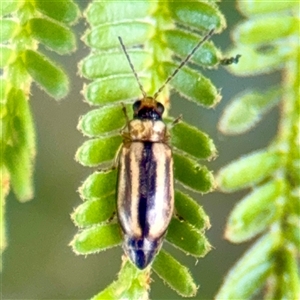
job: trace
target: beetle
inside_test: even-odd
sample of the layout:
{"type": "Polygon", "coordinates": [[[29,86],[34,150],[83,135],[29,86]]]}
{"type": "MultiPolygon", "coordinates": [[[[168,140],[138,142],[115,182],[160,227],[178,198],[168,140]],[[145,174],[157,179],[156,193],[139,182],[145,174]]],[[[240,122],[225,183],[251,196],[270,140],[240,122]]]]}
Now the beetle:
{"type": "Polygon", "coordinates": [[[121,38],[119,36],[119,41],[143,95],[142,99],[135,101],[133,105],[133,119],[129,121],[126,112],[127,128],[123,133],[123,144],[119,154],[118,168],[117,213],[124,239],[123,247],[126,254],[137,268],[144,269],[152,262],[160,249],[174,210],[174,188],[172,151],[168,143],[169,136],[166,125],[163,121],[162,117],[164,110],[164,105],[156,100],[158,95],[166,85],[189,60],[199,47],[213,35],[213,28],[193,49],[152,97],[147,96],[134,69],[121,38]]]}

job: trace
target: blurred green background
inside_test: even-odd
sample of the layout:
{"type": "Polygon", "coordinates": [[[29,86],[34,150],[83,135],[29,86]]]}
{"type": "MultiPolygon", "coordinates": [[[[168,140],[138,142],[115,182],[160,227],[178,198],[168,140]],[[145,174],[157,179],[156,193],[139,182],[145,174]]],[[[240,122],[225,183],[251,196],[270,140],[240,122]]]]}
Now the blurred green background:
{"type": "MultiPolygon", "coordinates": [[[[77,230],[70,219],[70,214],[81,202],[77,190],[83,180],[93,171],[74,162],[74,154],[85,139],[76,129],[79,116],[84,114],[91,109],[83,100],[81,92],[84,80],[77,76],[77,63],[89,52],[84,45],[78,40],[79,50],[71,56],[60,57],[51,52],[51,58],[63,65],[71,78],[71,92],[67,98],[58,103],[49,97],[33,84],[31,102],[37,133],[37,158],[35,176],[35,197],[30,203],[20,204],[11,193],[8,197],[6,215],[7,222],[8,246],[3,255],[2,299],[87,299],[94,295],[115,279],[121,263],[122,248],[118,247],[97,255],[76,256],[68,245],[77,230]]],[[[236,93],[253,86],[263,89],[272,82],[279,80],[279,74],[249,78],[237,78],[230,75],[225,68],[221,67],[217,70],[205,71],[205,75],[209,76],[216,86],[222,90],[223,100],[215,109],[208,110],[173,95],[171,115],[176,116],[183,114],[184,119],[208,133],[214,140],[218,150],[219,156],[215,161],[205,164],[216,173],[219,168],[239,156],[268,145],[277,130],[278,111],[274,110],[253,130],[242,136],[226,137],[217,131],[216,125],[225,106],[236,93]]],[[[233,245],[223,239],[223,231],[227,216],[234,205],[245,193],[225,194],[214,192],[205,196],[194,195],[210,217],[212,228],[206,233],[214,248],[206,257],[197,261],[191,257],[187,257],[179,251],[173,249],[165,242],[165,247],[171,251],[179,260],[189,266],[196,281],[200,286],[196,299],[212,299],[220,286],[224,275],[249,245],[233,245]]],[[[242,19],[234,5],[234,1],[223,1],[220,6],[227,19],[228,27],[221,35],[212,38],[216,45],[224,50],[230,46],[229,33],[233,26],[242,19]]],[[[150,299],[182,299],[177,294],[164,285],[154,273],[150,299]]],[[[82,21],[74,27],[79,37],[85,30],[85,25],[82,21]]],[[[83,9],[89,1],[77,1],[83,9]]]]}

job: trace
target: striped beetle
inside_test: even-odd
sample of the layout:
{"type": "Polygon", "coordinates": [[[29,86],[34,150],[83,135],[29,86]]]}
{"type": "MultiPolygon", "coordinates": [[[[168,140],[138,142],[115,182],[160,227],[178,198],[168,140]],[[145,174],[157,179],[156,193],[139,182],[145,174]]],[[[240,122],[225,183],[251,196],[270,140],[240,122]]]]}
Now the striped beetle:
{"type": "Polygon", "coordinates": [[[127,122],[127,131],[123,132],[123,145],[120,151],[119,164],[117,202],[117,209],[118,217],[124,236],[123,249],[137,268],[144,269],[152,262],[155,256],[160,249],[169,224],[173,215],[174,203],[173,161],[171,148],[168,144],[168,136],[166,124],[162,120],[164,106],[155,99],[166,85],[189,60],[198,48],[208,39],[212,36],[214,30],[211,30],[193,49],[152,97],[147,96],[127,53],[121,38],[119,40],[123,50],[143,95],[142,99],[136,101],[133,105],[133,119],[129,121],[125,110],[127,122]]]}

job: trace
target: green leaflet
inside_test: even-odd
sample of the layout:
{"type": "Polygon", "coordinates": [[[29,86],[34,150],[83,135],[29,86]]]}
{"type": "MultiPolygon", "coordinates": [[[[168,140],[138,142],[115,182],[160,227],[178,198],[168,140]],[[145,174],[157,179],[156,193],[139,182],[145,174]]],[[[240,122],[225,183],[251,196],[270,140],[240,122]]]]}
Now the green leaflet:
{"type": "Polygon", "coordinates": [[[6,42],[12,38],[16,32],[18,28],[18,26],[17,22],[14,21],[9,19],[1,19],[1,28],[0,43],[2,43],[6,42]]]}
{"type": "Polygon", "coordinates": [[[68,92],[69,88],[69,84],[68,79],[62,69],[58,67],[51,61],[37,52],[30,50],[26,50],[22,56],[24,65],[25,65],[27,71],[30,75],[40,86],[43,89],[52,96],[57,99],[65,97],[68,92]]]}
{"type": "Polygon", "coordinates": [[[192,255],[196,257],[202,257],[206,255],[210,251],[211,247],[209,243],[205,237],[204,234],[199,231],[194,227],[186,222],[173,218],[170,223],[168,229],[166,240],[176,247],[188,254],[192,255]]]}
{"type": "Polygon", "coordinates": [[[268,228],[280,215],[285,195],[284,196],[283,182],[277,181],[272,181],[254,189],[254,191],[249,194],[238,203],[231,213],[228,220],[225,235],[227,239],[233,242],[238,243],[246,241],[256,236],[268,228]]]}
{"type": "Polygon", "coordinates": [[[4,16],[9,14],[13,12],[18,9],[18,8],[22,3],[18,1],[12,0],[6,0],[1,3],[0,10],[0,16],[4,16]]]}
{"type": "Polygon", "coordinates": [[[239,43],[246,45],[253,45],[266,44],[272,42],[279,39],[288,38],[289,35],[294,34],[299,30],[299,21],[296,17],[286,16],[282,16],[280,19],[276,16],[270,16],[262,19],[252,20],[241,23],[235,30],[233,36],[234,40],[239,41],[239,43]]]}
{"type": "MultiPolygon", "coordinates": [[[[78,129],[82,131],[86,135],[90,137],[95,137],[107,134],[114,131],[119,130],[125,125],[125,118],[124,113],[122,110],[122,105],[116,106],[106,106],[99,109],[93,110],[89,112],[85,115],[80,118],[78,126],[78,129]]],[[[132,111],[131,106],[126,106],[126,110],[130,116],[132,111]]]]}
{"type": "Polygon", "coordinates": [[[199,204],[191,198],[186,194],[176,189],[175,194],[175,214],[178,215],[179,219],[183,219],[184,221],[188,223],[192,226],[197,230],[201,231],[201,232],[210,227],[210,224],[208,216],[205,213],[201,206],[197,205],[199,204]]]}
{"type": "Polygon", "coordinates": [[[20,201],[26,201],[32,198],[33,194],[33,180],[32,175],[33,163],[35,155],[35,141],[33,121],[29,106],[28,100],[22,90],[12,88],[7,96],[7,109],[6,114],[1,121],[2,125],[1,131],[2,137],[1,141],[3,154],[3,161],[10,173],[10,178],[13,190],[20,201]]]}
{"type": "Polygon", "coordinates": [[[116,187],[117,174],[116,170],[109,170],[111,171],[106,171],[96,172],[89,176],[82,185],[79,190],[82,198],[85,199],[91,200],[95,199],[99,199],[104,196],[108,195],[114,192],[116,187]]]}
{"type": "Polygon", "coordinates": [[[108,24],[100,25],[96,27],[86,34],[84,41],[91,47],[102,50],[107,50],[113,48],[119,48],[119,43],[118,36],[124,37],[124,42],[127,46],[131,46],[137,44],[143,43],[151,33],[152,28],[151,24],[145,21],[125,21],[123,22],[119,22],[113,25],[108,24]]]}
{"type": "Polygon", "coordinates": [[[153,3],[146,1],[137,1],[133,2],[129,1],[123,2],[125,1],[118,2],[114,1],[110,1],[102,2],[97,1],[91,3],[88,8],[85,14],[88,22],[91,26],[95,26],[99,25],[103,23],[112,23],[127,20],[146,18],[149,14],[151,10],[151,7],[153,7],[153,3]]]}
{"type": "Polygon", "coordinates": [[[66,27],[61,25],[56,22],[42,18],[31,18],[28,22],[27,27],[28,25],[28,30],[33,37],[41,43],[52,50],[53,50],[60,54],[66,54],[71,52],[76,49],[76,42],[75,37],[71,31],[66,27]]]}
{"type": "MultiPolygon", "coordinates": [[[[89,104],[94,105],[106,105],[110,104],[114,102],[128,101],[133,99],[137,99],[141,93],[136,81],[132,74],[128,73],[129,74],[116,75],[96,80],[87,86],[84,92],[85,97],[89,104]]],[[[147,88],[146,82],[146,78],[141,76],[140,79],[145,89],[147,88]]]]}
{"type": "Polygon", "coordinates": [[[100,164],[107,163],[111,163],[115,157],[118,149],[119,149],[122,142],[122,138],[119,134],[118,136],[113,136],[95,139],[86,141],[77,151],[76,156],[76,160],[80,162],[83,166],[96,166],[100,164]],[[110,149],[110,152],[105,150],[110,149]]]}
{"type": "Polygon", "coordinates": [[[118,275],[118,279],[111,284],[104,290],[98,294],[93,297],[92,300],[101,300],[130,299],[147,299],[148,297],[149,282],[150,278],[149,270],[148,268],[142,271],[135,268],[127,259],[124,263],[118,275]]]}
{"type": "MultiPolygon", "coordinates": [[[[247,55],[242,57],[243,63],[232,65],[230,66],[230,70],[235,74],[245,76],[265,73],[277,70],[283,66],[283,62],[289,59],[294,55],[296,49],[291,45],[288,47],[283,47],[281,44],[283,40],[295,35],[296,37],[299,26],[299,21],[296,16],[284,15],[280,17],[274,16],[270,16],[247,21],[240,24],[235,31],[234,35],[234,39],[240,43],[234,51],[240,53],[247,53],[247,55]],[[261,48],[257,47],[261,44],[261,48]]],[[[288,39],[284,43],[289,44],[288,39]]]]}
{"type": "Polygon", "coordinates": [[[74,23],[78,20],[80,13],[80,12],[77,6],[72,0],[56,1],[55,1],[33,0],[34,3],[37,10],[38,10],[45,15],[51,18],[63,23],[70,24],[74,23]]]}
{"type": "Polygon", "coordinates": [[[155,259],[153,264],[153,268],[157,275],[163,279],[166,284],[167,284],[179,294],[185,297],[191,297],[195,295],[197,291],[197,287],[193,280],[193,279],[189,271],[186,267],[182,265],[170,255],[170,254],[163,250],[161,250],[155,259]]]}
{"type": "Polygon", "coordinates": [[[197,159],[209,159],[213,158],[216,154],[216,149],[214,144],[207,134],[192,126],[184,122],[180,122],[172,127],[171,132],[171,142],[172,146],[192,156],[197,159]]]}
{"type": "Polygon", "coordinates": [[[271,258],[272,252],[275,246],[275,242],[271,235],[267,234],[258,240],[243,256],[231,270],[227,276],[221,288],[216,296],[216,300],[231,299],[249,299],[256,292],[261,289],[270,273],[273,266],[273,262],[271,258]]]}
{"type": "Polygon", "coordinates": [[[174,174],[176,179],[183,185],[187,188],[198,192],[205,193],[211,191],[213,187],[213,177],[210,171],[204,166],[199,164],[195,161],[188,158],[184,156],[174,153],[173,158],[174,156],[174,174]]]}
{"type": "Polygon", "coordinates": [[[279,103],[282,92],[277,88],[271,88],[263,93],[253,90],[246,91],[241,94],[236,96],[232,101],[225,109],[221,118],[218,125],[218,129],[225,134],[229,135],[230,134],[234,135],[236,134],[240,134],[250,129],[256,125],[269,110],[279,103]]]}
{"type": "MultiPolygon", "coordinates": [[[[181,30],[183,29],[175,29],[169,30],[165,32],[168,46],[172,51],[178,55],[183,59],[188,55],[193,48],[199,41],[199,36],[196,35],[187,31],[181,30]]],[[[212,42],[205,42],[202,47],[200,47],[191,59],[191,61],[203,67],[213,67],[219,63],[221,54],[213,44],[212,42]]]]}
{"type": "Polygon", "coordinates": [[[226,25],[224,16],[220,12],[216,6],[210,3],[198,2],[183,2],[172,1],[168,2],[169,7],[169,11],[175,21],[196,30],[209,30],[215,28],[217,32],[221,31],[226,25]]]}
{"type": "Polygon", "coordinates": [[[120,244],[122,240],[121,230],[118,224],[114,223],[110,223],[112,224],[107,224],[99,225],[83,230],[74,237],[70,244],[73,248],[74,252],[78,254],[84,254],[95,253],[101,251],[105,251],[106,249],[114,247],[120,244]]]}
{"type": "Polygon", "coordinates": [[[107,221],[113,217],[116,210],[116,197],[115,193],[110,195],[102,197],[99,199],[89,200],[78,206],[72,214],[72,219],[76,226],[81,227],[88,227],[100,223],[107,221]]]}
{"type": "Polygon", "coordinates": [[[228,53],[229,57],[233,56],[237,53],[247,53],[247,56],[242,56],[241,63],[237,64],[233,64],[228,67],[230,71],[234,74],[239,76],[243,76],[256,75],[263,74],[275,71],[282,67],[282,62],[287,60],[291,53],[283,52],[281,47],[277,45],[272,45],[272,47],[267,49],[267,51],[262,52],[258,49],[254,49],[243,45],[239,45],[238,47],[228,53]]]}
{"type": "MultiPolygon", "coordinates": [[[[184,67],[178,72],[177,76],[175,76],[169,84],[176,90],[185,98],[199,105],[202,105],[208,107],[213,107],[221,100],[221,96],[217,90],[213,85],[210,80],[194,70],[188,67],[184,67]]],[[[165,67],[168,74],[171,74],[175,69],[178,65],[171,63],[165,63],[165,67]]]]}
{"type": "Polygon", "coordinates": [[[266,1],[256,0],[252,0],[250,1],[240,1],[238,2],[238,6],[242,13],[250,16],[255,14],[262,15],[266,13],[277,12],[293,9],[297,10],[299,7],[299,3],[296,1],[266,1]]]}
{"type": "Polygon", "coordinates": [[[226,192],[230,192],[251,186],[252,185],[260,182],[270,175],[280,166],[281,160],[280,155],[276,155],[275,153],[269,152],[263,150],[249,154],[233,162],[222,168],[219,172],[217,176],[217,182],[218,186],[221,190],[226,192]]]}
{"type": "MultiPolygon", "coordinates": [[[[123,52],[118,51],[116,52],[110,52],[98,54],[92,54],[87,57],[82,61],[80,65],[80,69],[85,78],[92,79],[101,78],[103,77],[120,74],[128,74],[131,70],[123,52]]],[[[145,62],[150,61],[151,57],[148,52],[138,49],[132,49],[127,51],[132,61],[136,71],[139,72],[145,69],[145,62]]]]}

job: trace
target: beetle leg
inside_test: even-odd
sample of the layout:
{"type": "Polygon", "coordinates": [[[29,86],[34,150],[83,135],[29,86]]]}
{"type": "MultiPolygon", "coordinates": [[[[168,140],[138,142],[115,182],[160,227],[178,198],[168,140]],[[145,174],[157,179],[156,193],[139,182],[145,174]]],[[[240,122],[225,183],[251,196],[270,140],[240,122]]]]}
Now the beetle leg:
{"type": "Polygon", "coordinates": [[[129,118],[127,112],[127,110],[125,105],[122,101],[121,106],[122,104],[122,110],[124,114],[126,121],[126,126],[129,132],[129,121],[130,123],[129,118]]]}
{"type": "Polygon", "coordinates": [[[121,144],[118,149],[116,153],[113,161],[112,168],[115,169],[117,168],[119,163],[119,159],[122,147],[124,146],[121,144]]]}
{"type": "Polygon", "coordinates": [[[168,127],[169,131],[170,130],[175,126],[182,121],[183,117],[181,113],[177,118],[172,121],[172,122],[168,127]]]}

